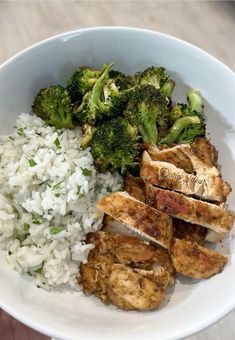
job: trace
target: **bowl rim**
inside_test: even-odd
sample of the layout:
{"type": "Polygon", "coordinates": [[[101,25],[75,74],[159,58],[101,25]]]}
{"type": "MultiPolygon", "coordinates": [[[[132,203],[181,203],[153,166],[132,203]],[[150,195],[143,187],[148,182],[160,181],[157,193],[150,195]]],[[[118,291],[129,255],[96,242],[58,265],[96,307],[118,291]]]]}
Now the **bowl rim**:
{"type": "MultiPolygon", "coordinates": [[[[86,33],[93,33],[99,31],[126,31],[140,33],[140,32],[155,37],[161,37],[173,42],[183,45],[201,54],[210,59],[226,72],[229,77],[235,82],[235,72],[221,61],[209,53],[200,48],[195,45],[184,40],[165,33],[152,30],[128,26],[95,26],[91,27],[81,28],[65,32],[51,36],[50,37],[39,41],[20,51],[9,58],[0,65],[0,71],[14,62],[19,58],[23,58],[27,54],[33,52],[33,50],[38,48],[42,45],[46,45],[55,40],[59,40],[67,37],[71,37],[86,33]]],[[[217,310],[213,315],[208,315],[207,319],[201,321],[199,325],[191,326],[174,334],[174,340],[181,339],[199,332],[213,325],[232,311],[235,307],[235,294],[234,297],[224,308],[217,310]]],[[[49,326],[44,327],[39,325],[35,320],[29,320],[16,311],[4,304],[3,305],[0,300],[0,307],[9,314],[24,324],[43,334],[60,339],[62,334],[53,329],[49,326]]],[[[161,339],[163,340],[171,340],[173,336],[168,335],[161,339]]],[[[76,340],[72,337],[64,337],[63,340],[76,340]]]]}

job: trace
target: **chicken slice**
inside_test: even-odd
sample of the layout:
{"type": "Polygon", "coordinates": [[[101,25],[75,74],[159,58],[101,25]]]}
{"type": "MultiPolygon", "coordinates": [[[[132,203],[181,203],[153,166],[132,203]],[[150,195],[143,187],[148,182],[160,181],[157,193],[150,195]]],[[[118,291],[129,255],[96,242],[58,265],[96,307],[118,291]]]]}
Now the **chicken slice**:
{"type": "Polygon", "coordinates": [[[203,245],[208,232],[207,228],[203,227],[199,225],[186,222],[182,220],[177,219],[173,219],[173,234],[174,238],[182,239],[186,241],[189,241],[198,243],[199,245],[203,245]]]}
{"type": "Polygon", "coordinates": [[[165,294],[162,288],[157,287],[156,283],[149,278],[142,274],[136,272],[132,269],[122,264],[113,264],[108,282],[109,289],[108,289],[110,301],[120,308],[127,310],[131,310],[135,309],[140,310],[149,310],[158,308],[161,305],[165,298],[165,294]]]}
{"type": "Polygon", "coordinates": [[[223,240],[226,234],[227,233],[221,232],[219,233],[212,230],[208,230],[207,233],[205,240],[206,241],[212,243],[217,243],[223,240]]]}
{"type": "Polygon", "coordinates": [[[182,195],[173,191],[165,190],[155,187],[149,184],[146,184],[145,189],[146,197],[146,201],[153,207],[173,217],[184,220],[184,221],[201,225],[217,232],[228,232],[232,227],[234,220],[234,214],[230,211],[225,211],[223,207],[217,205],[202,201],[182,195]]]}
{"type": "Polygon", "coordinates": [[[217,164],[218,158],[218,153],[216,149],[210,142],[207,138],[196,138],[192,144],[190,145],[192,153],[204,163],[209,167],[213,167],[213,166],[217,167],[219,165],[217,164]]]}
{"type": "Polygon", "coordinates": [[[207,200],[220,202],[224,202],[231,190],[231,188],[227,182],[223,181],[218,171],[215,167],[209,167],[205,168],[204,164],[193,156],[191,156],[191,160],[196,164],[195,168],[196,174],[188,174],[184,169],[177,167],[173,164],[163,161],[153,161],[147,151],[144,151],[142,156],[141,177],[144,181],[160,187],[177,191],[187,195],[195,196],[207,200]]]}
{"type": "Polygon", "coordinates": [[[140,201],[145,202],[144,184],[143,180],[139,177],[135,177],[128,173],[127,174],[124,179],[124,190],[131,196],[135,198],[140,201]]]}
{"type": "Polygon", "coordinates": [[[171,245],[172,235],[172,220],[168,215],[154,209],[130,196],[124,192],[117,192],[112,194],[101,199],[96,205],[100,210],[116,219],[120,222],[125,224],[129,228],[140,234],[150,240],[161,245],[166,248],[169,249],[171,245]]]}
{"type": "Polygon", "coordinates": [[[190,145],[186,144],[188,145],[178,145],[170,148],[162,149],[157,148],[156,146],[149,145],[148,144],[146,149],[149,155],[153,161],[160,161],[170,163],[174,165],[179,168],[183,169],[185,172],[190,174],[194,172],[194,166],[188,154],[191,150],[190,145]]]}
{"type": "Polygon", "coordinates": [[[222,271],[228,260],[228,257],[217,252],[216,251],[199,246],[196,242],[191,242],[183,240],[174,239],[171,251],[171,256],[173,264],[177,272],[190,277],[197,279],[205,279],[210,277],[222,271]]]}
{"type": "Polygon", "coordinates": [[[135,267],[152,270],[157,266],[156,273],[167,271],[169,274],[169,281],[167,285],[174,283],[174,270],[168,251],[162,248],[148,243],[144,241],[137,237],[126,235],[101,231],[89,234],[87,238],[87,243],[95,244],[95,249],[91,250],[89,255],[89,259],[98,253],[101,255],[111,259],[112,262],[117,263],[121,263],[135,267]]]}
{"type": "Polygon", "coordinates": [[[155,247],[135,237],[105,232],[96,232],[88,235],[87,242],[94,244],[95,248],[90,251],[87,263],[80,265],[80,275],[77,281],[83,285],[84,294],[93,294],[100,298],[102,302],[111,302],[121,308],[129,310],[130,309],[144,310],[158,308],[163,301],[165,296],[164,289],[174,282],[174,269],[168,252],[162,248],[155,247]]]}

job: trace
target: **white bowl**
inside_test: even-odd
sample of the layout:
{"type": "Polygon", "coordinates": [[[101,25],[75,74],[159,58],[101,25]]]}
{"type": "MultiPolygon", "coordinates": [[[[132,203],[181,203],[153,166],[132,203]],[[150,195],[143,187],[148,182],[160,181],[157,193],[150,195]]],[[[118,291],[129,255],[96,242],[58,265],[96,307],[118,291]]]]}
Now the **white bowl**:
{"type": "MultiPolygon", "coordinates": [[[[99,67],[104,63],[114,61],[116,69],[126,72],[135,72],[151,65],[161,65],[166,67],[176,81],[175,97],[179,100],[185,100],[185,91],[189,86],[200,89],[206,101],[205,109],[209,131],[213,142],[219,151],[219,160],[222,165],[223,176],[235,188],[235,79],[234,73],[227,67],[213,57],[194,46],[173,37],[163,34],[139,29],[116,27],[104,27],[79,30],[56,36],[32,46],[9,60],[0,67],[0,134],[10,132],[19,113],[30,110],[31,104],[35,95],[40,88],[55,83],[65,84],[66,79],[72,74],[78,64],[99,67]]],[[[173,292],[169,292],[166,302],[160,310],[149,312],[126,312],[111,306],[104,306],[97,298],[84,296],[80,293],[67,291],[62,293],[49,292],[39,289],[9,269],[2,253],[0,257],[0,306],[22,322],[48,335],[63,339],[85,340],[94,339],[149,339],[160,340],[181,338],[201,330],[220,319],[235,307],[235,240],[230,236],[219,249],[224,253],[230,255],[230,261],[222,273],[207,280],[195,282],[189,279],[178,279],[173,292]]],[[[233,192],[229,199],[229,208],[235,211],[235,193],[233,192]]]]}

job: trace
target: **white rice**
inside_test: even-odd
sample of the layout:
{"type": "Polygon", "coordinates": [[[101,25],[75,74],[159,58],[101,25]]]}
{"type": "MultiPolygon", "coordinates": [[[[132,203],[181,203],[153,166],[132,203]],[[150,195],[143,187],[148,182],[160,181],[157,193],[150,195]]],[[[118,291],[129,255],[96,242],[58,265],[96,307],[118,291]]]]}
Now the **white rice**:
{"type": "Polygon", "coordinates": [[[122,186],[122,180],[121,175],[108,173],[101,174],[96,171],[89,149],[84,150],[80,149],[81,131],[80,127],[74,130],[57,130],[53,127],[48,126],[38,117],[22,113],[17,119],[14,133],[10,136],[2,137],[3,142],[0,146],[0,246],[6,250],[7,260],[11,267],[21,273],[27,273],[35,278],[36,284],[41,287],[49,288],[66,284],[76,289],[80,262],[85,262],[92,246],[84,243],[88,232],[95,231],[100,228],[103,216],[95,207],[96,201],[111,192],[120,190],[122,186]]]}

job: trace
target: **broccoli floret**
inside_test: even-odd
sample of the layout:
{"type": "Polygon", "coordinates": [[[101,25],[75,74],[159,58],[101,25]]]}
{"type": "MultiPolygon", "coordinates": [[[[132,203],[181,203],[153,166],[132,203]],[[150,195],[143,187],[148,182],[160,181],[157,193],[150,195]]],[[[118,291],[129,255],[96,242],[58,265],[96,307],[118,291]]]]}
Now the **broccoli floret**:
{"type": "Polygon", "coordinates": [[[82,128],[83,136],[81,140],[81,144],[80,144],[83,149],[87,148],[89,145],[92,139],[95,132],[96,132],[97,128],[89,124],[85,124],[82,128]]]}
{"type": "Polygon", "coordinates": [[[201,113],[203,108],[203,101],[201,95],[199,91],[195,89],[191,89],[187,94],[187,97],[188,105],[191,110],[191,111],[195,111],[199,113],[201,113]]]}
{"type": "Polygon", "coordinates": [[[120,117],[110,119],[109,124],[105,123],[97,128],[90,143],[91,151],[92,155],[95,160],[95,163],[100,172],[104,172],[108,170],[114,171],[118,169],[121,173],[125,173],[135,160],[139,153],[140,147],[138,139],[139,139],[138,131],[136,127],[131,125],[128,121],[120,117]]]}
{"type": "Polygon", "coordinates": [[[176,143],[179,144],[191,144],[194,140],[195,138],[200,137],[204,137],[205,135],[205,126],[203,122],[199,123],[201,124],[197,124],[189,126],[182,131],[176,140],[176,143]]]}
{"type": "Polygon", "coordinates": [[[175,86],[175,82],[172,80],[170,79],[166,81],[163,85],[160,90],[162,94],[166,97],[171,97],[173,91],[175,86]]]}
{"type": "Polygon", "coordinates": [[[69,80],[68,79],[67,89],[70,95],[72,102],[74,103],[82,99],[83,95],[88,91],[91,90],[100,76],[101,75],[101,71],[97,70],[93,70],[86,66],[77,69],[77,70],[69,80]]]}
{"type": "Polygon", "coordinates": [[[94,125],[108,119],[119,116],[122,112],[128,99],[128,94],[130,90],[120,92],[117,87],[113,79],[109,79],[108,75],[113,64],[109,64],[104,70],[102,74],[96,83],[91,91],[86,93],[81,104],[74,106],[73,112],[77,119],[79,124],[82,125],[88,123],[94,125]]]}
{"type": "Polygon", "coordinates": [[[161,67],[155,67],[153,66],[146,69],[141,73],[136,73],[136,79],[139,79],[139,84],[142,85],[151,85],[155,87],[156,89],[160,89],[160,90],[164,96],[170,97],[174,88],[175,84],[169,77],[167,73],[165,68],[161,67]]]}
{"type": "Polygon", "coordinates": [[[169,131],[166,137],[163,138],[160,142],[160,144],[164,144],[168,145],[174,143],[180,135],[180,134],[183,130],[188,128],[189,126],[196,125],[200,124],[201,122],[198,116],[187,116],[189,117],[184,117],[177,119],[169,131]]]}
{"type": "Polygon", "coordinates": [[[110,79],[113,79],[116,85],[120,92],[121,91],[126,90],[130,88],[135,85],[135,82],[133,82],[133,78],[131,76],[127,76],[125,75],[121,72],[115,70],[111,70],[110,69],[109,74],[110,79]]]}
{"type": "Polygon", "coordinates": [[[102,106],[103,102],[103,93],[104,87],[108,79],[108,75],[111,68],[113,64],[111,64],[106,67],[101,75],[96,82],[91,91],[87,92],[83,98],[82,103],[74,106],[73,113],[75,114],[79,124],[82,125],[88,123],[93,125],[97,121],[101,119],[102,113],[106,116],[105,112],[106,108],[102,106]]]}
{"type": "Polygon", "coordinates": [[[179,144],[186,143],[192,143],[195,138],[201,136],[205,136],[205,126],[204,119],[202,115],[203,104],[201,95],[199,91],[192,89],[187,94],[188,105],[184,104],[177,104],[172,108],[171,113],[171,122],[172,126],[165,137],[159,142],[162,144],[166,144],[168,145],[174,143],[174,142],[179,144]]]}
{"type": "Polygon", "coordinates": [[[167,105],[168,104],[166,99],[161,93],[161,92],[154,87],[150,85],[144,85],[133,88],[131,94],[131,98],[128,103],[126,108],[122,114],[129,120],[131,124],[137,127],[142,137],[144,143],[157,144],[158,136],[158,127],[161,128],[168,127],[169,119],[169,111],[167,105]]]}
{"type": "Polygon", "coordinates": [[[72,117],[71,102],[69,94],[67,90],[63,87],[59,85],[54,85],[47,88],[41,89],[35,98],[32,108],[33,112],[39,117],[43,119],[47,124],[55,126],[57,129],[64,128],[74,128],[74,125],[72,121],[72,117]]]}

